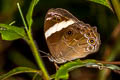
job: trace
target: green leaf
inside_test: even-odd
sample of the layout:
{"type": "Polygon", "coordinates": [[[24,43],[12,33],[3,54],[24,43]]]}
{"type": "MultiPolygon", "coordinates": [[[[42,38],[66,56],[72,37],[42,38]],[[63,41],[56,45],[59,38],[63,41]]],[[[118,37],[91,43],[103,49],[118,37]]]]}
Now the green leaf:
{"type": "Polygon", "coordinates": [[[12,70],[7,73],[0,76],[0,80],[4,80],[7,79],[7,78],[17,74],[24,73],[36,73],[41,75],[41,72],[39,70],[31,69],[33,68],[23,67],[18,67],[12,70]]]}
{"type": "Polygon", "coordinates": [[[42,77],[41,77],[37,74],[35,74],[32,79],[33,80],[43,80],[42,77]]]}
{"type": "Polygon", "coordinates": [[[26,34],[24,30],[24,28],[22,28],[18,27],[5,24],[0,24],[0,29],[1,27],[0,32],[2,36],[2,39],[5,40],[15,40],[21,38],[25,38],[23,39],[27,38],[26,35],[26,34]]]}
{"type": "Polygon", "coordinates": [[[108,69],[115,70],[119,70],[120,72],[120,67],[119,67],[115,65],[110,64],[106,64],[106,66],[108,69]]]}
{"type": "Polygon", "coordinates": [[[31,28],[31,26],[33,22],[32,17],[33,12],[35,5],[40,1],[38,0],[32,0],[32,1],[29,8],[28,12],[26,16],[27,21],[29,28],[30,30],[31,28]]]}
{"type": "Polygon", "coordinates": [[[96,63],[96,61],[94,60],[86,60],[84,61],[78,60],[70,62],[69,62],[64,65],[61,66],[57,72],[55,76],[55,80],[57,80],[62,79],[67,80],[69,76],[68,72],[76,68],[80,67],[87,66],[92,63],[96,63]]]}
{"type": "Polygon", "coordinates": [[[18,36],[20,35],[13,33],[15,32],[10,30],[6,30],[1,32],[2,34],[2,39],[5,40],[15,40],[21,38],[21,36],[18,36]]]}
{"type": "Polygon", "coordinates": [[[110,69],[116,71],[120,71],[120,67],[117,66],[112,64],[103,64],[98,61],[90,59],[86,60],[82,60],[84,61],[78,59],[78,60],[70,62],[67,63],[61,66],[55,75],[55,80],[60,80],[60,79],[64,80],[68,80],[69,75],[68,72],[79,67],[86,67],[97,68],[101,70],[102,69],[107,69],[105,68],[110,69]]]}
{"type": "Polygon", "coordinates": [[[93,2],[104,5],[105,6],[111,9],[111,8],[108,1],[106,0],[87,0],[93,2]]]}

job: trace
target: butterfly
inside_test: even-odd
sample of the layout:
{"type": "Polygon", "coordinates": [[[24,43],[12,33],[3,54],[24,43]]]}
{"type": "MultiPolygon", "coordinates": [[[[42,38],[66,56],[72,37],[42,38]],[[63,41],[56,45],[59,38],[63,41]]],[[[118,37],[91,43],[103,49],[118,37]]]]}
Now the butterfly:
{"type": "Polygon", "coordinates": [[[83,58],[87,56],[89,54],[95,53],[99,48],[101,43],[100,39],[100,35],[97,31],[97,29],[96,27],[92,27],[88,24],[86,24],[83,22],[79,20],[71,14],[71,13],[64,9],[60,8],[55,8],[57,9],[52,9],[48,10],[48,11],[45,18],[44,27],[44,32],[47,44],[50,51],[50,55],[49,57],[50,61],[52,61],[59,64],[64,63],[68,61],[74,60],[79,58],[83,58]]]}

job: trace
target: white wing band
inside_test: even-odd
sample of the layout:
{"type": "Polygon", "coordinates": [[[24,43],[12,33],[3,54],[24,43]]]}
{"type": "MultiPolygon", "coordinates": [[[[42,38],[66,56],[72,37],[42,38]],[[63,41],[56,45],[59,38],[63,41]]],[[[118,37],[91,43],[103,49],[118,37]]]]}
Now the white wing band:
{"type": "Polygon", "coordinates": [[[70,25],[74,23],[75,22],[71,19],[67,21],[63,21],[59,23],[57,23],[50,28],[45,32],[45,35],[46,39],[54,33],[63,29],[64,28],[66,28],[70,25]]]}

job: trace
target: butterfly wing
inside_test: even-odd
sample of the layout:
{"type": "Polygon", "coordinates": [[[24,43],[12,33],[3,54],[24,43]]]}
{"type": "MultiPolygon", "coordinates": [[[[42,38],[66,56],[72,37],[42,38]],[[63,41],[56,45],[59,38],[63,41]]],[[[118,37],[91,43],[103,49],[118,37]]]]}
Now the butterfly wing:
{"type": "Polygon", "coordinates": [[[71,19],[72,20],[75,22],[76,22],[80,21],[76,18],[70,13],[66,10],[65,9],[57,8],[56,9],[52,9],[48,10],[48,11],[45,18],[44,31],[46,31],[51,27],[57,23],[59,23],[63,21],[67,21],[71,19]]]}
{"type": "Polygon", "coordinates": [[[88,31],[89,31],[90,28],[90,26],[80,21],[76,18],[70,13],[64,9],[58,8],[56,9],[50,9],[47,13],[45,20],[44,27],[45,36],[47,43],[48,46],[51,53],[52,59],[57,63],[63,63],[67,61],[73,60],[75,59],[84,57],[92,52],[94,51],[87,51],[87,47],[89,46],[88,41],[88,36],[87,38],[84,34],[88,31]],[[89,29],[85,29],[84,27],[85,27],[89,28],[89,29]]]}

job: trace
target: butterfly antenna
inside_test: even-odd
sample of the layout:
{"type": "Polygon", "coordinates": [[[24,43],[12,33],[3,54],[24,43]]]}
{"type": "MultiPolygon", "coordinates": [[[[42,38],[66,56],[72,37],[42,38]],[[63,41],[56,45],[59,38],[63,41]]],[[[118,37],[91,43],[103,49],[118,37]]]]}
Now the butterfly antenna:
{"type": "Polygon", "coordinates": [[[48,59],[48,55],[44,56],[40,56],[43,57],[47,57],[48,59]]]}
{"type": "MultiPolygon", "coordinates": [[[[47,53],[41,50],[38,51],[48,56],[45,57],[51,56],[48,54],[50,53],[47,53]]],[[[44,56],[43,55],[43,57],[44,57],[44,56]]]]}

